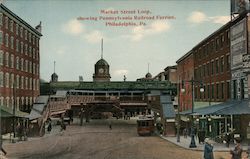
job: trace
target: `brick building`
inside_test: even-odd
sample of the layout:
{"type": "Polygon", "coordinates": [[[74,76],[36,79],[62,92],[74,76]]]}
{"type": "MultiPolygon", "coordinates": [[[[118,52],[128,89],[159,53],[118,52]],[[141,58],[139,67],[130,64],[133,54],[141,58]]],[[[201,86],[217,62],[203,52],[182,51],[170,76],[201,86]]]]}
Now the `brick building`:
{"type": "Polygon", "coordinates": [[[186,81],[190,81],[193,77],[194,79],[194,63],[193,52],[191,49],[191,51],[187,53],[179,59],[176,61],[177,65],[177,79],[178,97],[180,98],[179,101],[179,105],[180,111],[184,111],[192,108],[192,99],[191,84],[188,82],[184,82],[186,81]],[[184,88],[185,90],[185,92],[179,93],[181,92],[180,90],[184,88]]]}
{"type": "Polygon", "coordinates": [[[230,41],[229,37],[230,31],[230,23],[227,23],[219,29],[213,33],[203,40],[197,45],[192,49],[194,53],[194,78],[197,82],[195,84],[195,101],[199,101],[208,102],[211,104],[211,102],[223,102],[229,99],[231,94],[230,85],[231,74],[230,69],[230,41]],[[202,86],[204,88],[204,92],[199,91],[202,86]]]}
{"type": "Polygon", "coordinates": [[[15,104],[18,111],[20,110],[29,112],[31,106],[40,92],[39,87],[39,69],[40,65],[39,48],[39,42],[41,35],[41,22],[35,29],[2,4],[0,4],[1,9],[0,12],[0,43],[1,47],[0,52],[0,95],[1,93],[0,102],[1,106],[4,106],[12,109],[15,104]]]}

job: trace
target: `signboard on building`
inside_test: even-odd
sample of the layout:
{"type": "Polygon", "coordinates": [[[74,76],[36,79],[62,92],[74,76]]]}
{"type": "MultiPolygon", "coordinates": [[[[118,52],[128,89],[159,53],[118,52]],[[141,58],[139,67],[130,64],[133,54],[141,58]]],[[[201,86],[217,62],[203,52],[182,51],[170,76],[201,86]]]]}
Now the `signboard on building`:
{"type": "Polygon", "coordinates": [[[243,60],[242,58],[243,62],[243,72],[246,73],[250,73],[250,54],[246,54],[244,55],[243,56],[243,60]]]}
{"type": "Polygon", "coordinates": [[[240,14],[246,10],[249,10],[249,0],[231,0],[231,14],[240,14]]]}
{"type": "Polygon", "coordinates": [[[231,27],[231,45],[230,49],[232,58],[231,65],[231,70],[241,69],[243,65],[242,56],[247,53],[247,44],[246,27],[246,18],[244,18],[244,19],[237,23],[231,27]]]}

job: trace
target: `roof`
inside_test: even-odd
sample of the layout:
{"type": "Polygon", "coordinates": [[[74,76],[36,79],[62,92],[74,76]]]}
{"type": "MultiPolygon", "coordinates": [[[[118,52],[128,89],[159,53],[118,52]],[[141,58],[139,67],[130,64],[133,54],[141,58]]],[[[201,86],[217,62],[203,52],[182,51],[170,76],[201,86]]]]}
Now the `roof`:
{"type": "MultiPolygon", "coordinates": [[[[13,109],[9,107],[4,106],[0,106],[1,113],[1,117],[13,117],[13,109]]],[[[15,117],[19,117],[24,118],[29,114],[24,112],[23,112],[16,109],[15,112],[15,117]]]]}
{"type": "Polygon", "coordinates": [[[32,120],[42,117],[42,115],[38,112],[36,110],[32,109],[29,115],[25,116],[28,118],[30,119],[28,120],[32,120]]]}
{"type": "Polygon", "coordinates": [[[250,109],[249,100],[243,100],[245,101],[240,101],[230,106],[220,110],[214,113],[217,115],[235,115],[250,114],[250,109]]]}
{"type": "Polygon", "coordinates": [[[37,103],[33,104],[33,106],[32,111],[33,109],[39,112],[43,112],[44,108],[46,105],[45,103],[39,104],[40,103],[37,103]]]}
{"type": "Polygon", "coordinates": [[[56,96],[59,96],[66,97],[68,91],[63,90],[59,90],[56,92],[56,96]]]}
{"type": "Polygon", "coordinates": [[[42,36],[42,34],[30,25],[18,16],[14,13],[1,3],[0,4],[0,8],[1,8],[9,14],[14,17],[19,21],[22,23],[34,32],[39,36],[42,36]]]}
{"type": "Polygon", "coordinates": [[[240,101],[233,100],[222,103],[213,105],[200,108],[196,109],[195,108],[192,114],[191,110],[185,111],[180,113],[180,114],[184,114],[201,115],[235,115],[246,114],[250,114],[249,100],[244,101],[240,101]]]}
{"type": "Polygon", "coordinates": [[[109,65],[106,60],[105,60],[102,58],[98,61],[97,62],[95,65],[99,65],[104,66],[102,65],[108,66],[109,66],[109,65]]]}
{"type": "Polygon", "coordinates": [[[168,118],[175,118],[176,115],[172,102],[170,103],[162,104],[163,113],[163,117],[168,118]]]}
{"type": "Polygon", "coordinates": [[[152,78],[151,72],[150,74],[149,72],[144,76],[147,78],[152,78]]]}
{"type": "Polygon", "coordinates": [[[36,100],[36,102],[34,103],[38,104],[41,103],[39,104],[45,103],[46,104],[48,102],[49,96],[39,96],[36,100]]]}

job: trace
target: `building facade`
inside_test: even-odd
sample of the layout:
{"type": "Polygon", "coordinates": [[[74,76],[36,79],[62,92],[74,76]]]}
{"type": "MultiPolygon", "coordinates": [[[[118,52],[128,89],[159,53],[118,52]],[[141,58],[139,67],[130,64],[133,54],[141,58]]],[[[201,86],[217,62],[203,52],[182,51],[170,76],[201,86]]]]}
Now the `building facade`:
{"type": "Polygon", "coordinates": [[[206,38],[193,48],[194,56],[194,69],[195,89],[195,101],[206,102],[210,104],[213,102],[224,102],[230,98],[231,94],[230,81],[231,77],[230,64],[230,23],[227,23],[215,32],[206,38]],[[204,88],[204,92],[200,92],[200,87],[204,88]]]}
{"type": "Polygon", "coordinates": [[[39,42],[41,35],[41,23],[35,29],[15,14],[2,4],[0,4],[1,9],[0,12],[0,43],[1,47],[0,52],[0,95],[1,93],[0,102],[1,106],[12,107],[15,105],[17,109],[24,111],[29,111],[31,106],[40,92],[39,87],[39,75],[40,61],[39,42]]]}
{"type": "Polygon", "coordinates": [[[192,50],[186,54],[176,61],[177,65],[177,84],[179,103],[179,107],[180,111],[183,111],[188,110],[192,108],[192,96],[191,85],[189,81],[193,79],[194,77],[194,63],[193,52],[192,50]],[[181,89],[186,90],[182,92],[181,93],[181,89]]]}

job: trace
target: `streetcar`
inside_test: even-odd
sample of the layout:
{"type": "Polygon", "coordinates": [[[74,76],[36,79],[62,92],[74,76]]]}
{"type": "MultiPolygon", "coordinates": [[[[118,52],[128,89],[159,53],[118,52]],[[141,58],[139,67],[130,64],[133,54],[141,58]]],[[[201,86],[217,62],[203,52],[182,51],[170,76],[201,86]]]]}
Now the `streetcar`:
{"type": "Polygon", "coordinates": [[[155,128],[154,124],[154,120],[153,116],[139,116],[139,119],[137,121],[137,131],[138,135],[143,136],[148,135],[152,135],[154,132],[155,128]]]}

